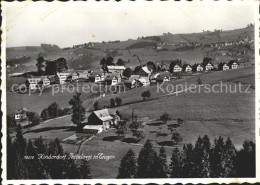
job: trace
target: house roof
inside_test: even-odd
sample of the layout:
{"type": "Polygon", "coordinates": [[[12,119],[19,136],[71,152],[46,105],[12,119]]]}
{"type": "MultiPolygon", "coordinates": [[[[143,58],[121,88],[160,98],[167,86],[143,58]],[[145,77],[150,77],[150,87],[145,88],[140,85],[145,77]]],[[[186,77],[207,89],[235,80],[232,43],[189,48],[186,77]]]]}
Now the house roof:
{"type": "Polygon", "coordinates": [[[140,77],[138,80],[142,83],[149,82],[149,80],[150,82],[149,77],[140,77]]]}
{"type": "Polygon", "coordinates": [[[129,78],[135,79],[139,79],[140,77],[140,75],[132,75],[128,78],[131,79],[129,78]]]}
{"type": "Polygon", "coordinates": [[[232,65],[233,63],[237,63],[239,65],[238,61],[236,60],[230,60],[228,63],[228,65],[232,65]]]}
{"type": "Polygon", "coordinates": [[[151,74],[151,70],[150,72],[147,66],[143,66],[142,69],[142,70],[148,74],[151,74]]]}
{"type": "Polygon", "coordinates": [[[154,79],[158,80],[162,80],[166,77],[170,78],[170,72],[166,71],[161,73],[154,79]]]}
{"type": "Polygon", "coordinates": [[[114,74],[112,74],[110,75],[105,78],[105,81],[109,81],[114,79],[112,78],[117,78],[118,80],[118,76],[114,74]]]}
{"type": "Polygon", "coordinates": [[[123,66],[116,66],[110,65],[112,66],[107,66],[108,70],[111,70],[109,69],[114,70],[124,70],[126,68],[123,66]]]}
{"type": "Polygon", "coordinates": [[[87,129],[92,130],[98,130],[102,129],[103,125],[85,125],[83,128],[83,130],[89,130],[87,129]]]}
{"type": "Polygon", "coordinates": [[[218,64],[218,68],[219,66],[220,68],[224,66],[225,64],[228,65],[226,62],[222,62],[218,64]]]}
{"type": "Polygon", "coordinates": [[[192,68],[191,67],[189,64],[184,64],[183,67],[183,69],[186,69],[188,67],[192,68]]]}
{"type": "Polygon", "coordinates": [[[43,81],[44,80],[50,80],[48,76],[41,76],[41,80],[43,81]]]}
{"type": "Polygon", "coordinates": [[[108,111],[108,109],[101,109],[103,110],[94,111],[93,114],[95,114],[100,120],[105,121],[113,119],[110,115],[108,111]]]}
{"type": "Polygon", "coordinates": [[[182,68],[182,66],[176,63],[176,64],[173,65],[173,69],[176,65],[177,66],[181,68],[182,68]]]}

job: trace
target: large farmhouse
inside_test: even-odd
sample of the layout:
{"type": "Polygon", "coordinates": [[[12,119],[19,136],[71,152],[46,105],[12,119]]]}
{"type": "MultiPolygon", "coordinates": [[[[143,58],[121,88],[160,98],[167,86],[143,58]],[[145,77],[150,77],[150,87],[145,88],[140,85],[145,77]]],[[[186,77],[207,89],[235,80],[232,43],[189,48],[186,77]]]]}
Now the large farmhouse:
{"type": "Polygon", "coordinates": [[[104,129],[108,129],[114,124],[113,119],[113,117],[109,115],[108,109],[103,109],[101,110],[93,111],[88,118],[88,125],[102,125],[103,130],[104,129]]]}
{"type": "Polygon", "coordinates": [[[55,78],[55,82],[58,84],[65,84],[66,82],[66,81],[70,75],[70,73],[68,72],[62,72],[60,73],[56,73],[55,78]]]}
{"type": "Polygon", "coordinates": [[[25,83],[27,87],[28,88],[32,90],[35,90],[39,88],[39,83],[41,80],[41,78],[28,78],[25,83]]]}
{"type": "Polygon", "coordinates": [[[116,66],[110,65],[112,66],[107,66],[109,72],[114,73],[118,73],[122,74],[122,73],[125,69],[125,67],[123,66],[116,66]]]}

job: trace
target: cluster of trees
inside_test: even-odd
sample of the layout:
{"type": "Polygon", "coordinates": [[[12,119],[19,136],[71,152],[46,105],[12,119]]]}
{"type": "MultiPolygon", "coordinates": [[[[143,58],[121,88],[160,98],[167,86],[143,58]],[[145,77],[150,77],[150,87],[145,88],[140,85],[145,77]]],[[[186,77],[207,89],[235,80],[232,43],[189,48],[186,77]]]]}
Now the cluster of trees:
{"type": "Polygon", "coordinates": [[[143,92],[142,91],[141,95],[143,99],[143,101],[148,100],[150,99],[151,95],[150,91],[148,90],[143,92]]]}
{"type": "Polygon", "coordinates": [[[74,179],[86,179],[91,178],[91,172],[89,162],[86,160],[82,160],[80,166],[75,165],[75,160],[70,157],[67,153],[64,153],[62,145],[58,139],[51,141],[48,145],[44,143],[43,139],[40,137],[33,141],[29,140],[28,141],[24,138],[22,129],[21,125],[18,125],[16,137],[13,142],[8,132],[7,141],[7,178],[10,179],[74,179]],[[65,158],[59,159],[46,159],[38,157],[43,155],[48,156],[60,156],[65,158]]]}
{"type": "Polygon", "coordinates": [[[118,178],[165,178],[169,177],[174,178],[198,178],[241,177],[255,177],[255,143],[252,141],[244,141],[243,148],[237,151],[229,137],[225,140],[221,137],[214,140],[212,145],[209,138],[206,134],[204,137],[198,137],[195,145],[189,144],[184,145],[182,150],[175,148],[172,153],[171,159],[169,164],[167,164],[167,156],[164,147],[161,147],[159,151],[159,156],[154,149],[151,141],[147,140],[140,152],[137,159],[134,152],[130,149],[123,157],[120,164],[118,178]]]}
{"type": "Polygon", "coordinates": [[[124,74],[122,75],[128,78],[132,75],[133,75],[133,70],[131,68],[126,68],[123,72],[122,74],[124,74]]]}
{"type": "Polygon", "coordinates": [[[67,62],[65,58],[60,58],[56,60],[53,61],[45,60],[41,53],[38,57],[37,59],[37,63],[36,64],[38,71],[39,74],[49,75],[53,75],[57,73],[58,72],[62,72],[68,70],[67,62]]]}
{"type": "Polygon", "coordinates": [[[31,58],[30,56],[23,56],[19,58],[8,58],[6,62],[7,64],[8,65],[12,67],[13,67],[18,64],[21,65],[21,64],[25,64],[29,62],[31,58]]]}
{"type": "Polygon", "coordinates": [[[61,116],[66,115],[71,113],[71,109],[70,108],[66,108],[62,109],[58,104],[59,103],[53,102],[52,104],[47,107],[49,108],[45,108],[41,113],[41,118],[44,120],[55,118],[61,116]]]}
{"type": "Polygon", "coordinates": [[[112,107],[112,108],[117,106],[121,106],[122,102],[122,99],[117,97],[115,99],[113,98],[110,99],[110,107],[112,107]]]}
{"type": "Polygon", "coordinates": [[[41,48],[45,50],[47,52],[51,52],[60,51],[61,50],[60,47],[54,44],[55,45],[47,44],[41,44],[41,48]]]}
{"type": "Polygon", "coordinates": [[[72,58],[68,60],[68,64],[69,68],[77,70],[78,69],[90,69],[92,67],[92,63],[101,59],[99,57],[94,55],[91,53],[88,54],[84,54],[84,55],[77,58],[72,58]]]}

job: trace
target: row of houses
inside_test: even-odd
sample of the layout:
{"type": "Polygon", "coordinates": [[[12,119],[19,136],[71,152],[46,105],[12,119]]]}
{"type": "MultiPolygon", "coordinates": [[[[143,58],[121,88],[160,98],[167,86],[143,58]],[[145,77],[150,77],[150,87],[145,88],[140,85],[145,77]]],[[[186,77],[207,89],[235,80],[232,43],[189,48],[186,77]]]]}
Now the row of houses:
{"type": "Polygon", "coordinates": [[[185,64],[182,66],[178,64],[176,64],[173,66],[173,70],[172,72],[176,73],[184,71],[185,72],[197,72],[210,71],[214,69],[223,70],[233,69],[237,69],[239,67],[239,63],[235,60],[231,60],[230,62],[226,63],[227,62],[222,62],[219,64],[218,64],[217,68],[214,66],[212,62],[208,62],[204,64],[201,63],[192,65],[188,64],[185,64]]]}

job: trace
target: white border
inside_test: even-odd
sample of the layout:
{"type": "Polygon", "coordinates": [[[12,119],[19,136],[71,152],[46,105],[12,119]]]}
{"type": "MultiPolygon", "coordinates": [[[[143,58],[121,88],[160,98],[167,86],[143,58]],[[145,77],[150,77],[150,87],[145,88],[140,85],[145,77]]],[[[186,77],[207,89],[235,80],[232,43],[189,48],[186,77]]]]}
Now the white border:
{"type": "MultiPolygon", "coordinates": [[[[98,179],[76,180],[50,180],[46,179],[42,180],[6,180],[6,148],[2,145],[2,164],[1,168],[3,169],[1,176],[3,180],[2,183],[5,184],[37,184],[44,183],[53,184],[57,183],[64,184],[87,184],[103,183],[101,184],[116,183],[120,184],[127,183],[140,183],[138,184],[153,183],[161,184],[166,183],[180,183],[180,182],[184,184],[189,183],[197,184],[198,183],[241,183],[245,182],[252,183],[260,182],[260,160],[257,156],[260,156],[259,136],[260,132],[259,115],[259,103],[260,97],[259,90],[260,68],[259,47],[260,43],[259,34],[259,2],[256,0],[252,0],[242,1],[238,0],[228,1],[223,0],[221,1],[201,1],[195,0],[192,2],[184,1],[178,2],[172,1],[169,3],[176,4],[180,4],[184,6],[197,4],[196,5],[214,4],[212,5],[221,4],[231,4],[235,3],[242,4],[251,4],[255,6],[255,84],[255,111],[256,127],[255,134],[256,142],[256,178],[208,178],[172,179],[169,178],[165,179],[98,179]]],[[[2,81],[1,85],[2,95],[1,99],[2,103],[1,109],[3,113],[2,122],[2,131],[3,135],[1,139],[1,143],[5,145],[6,141],[6,110],[6,73],[6,11],[4,6],[6,2],[1,2],[2,8],[2,25],[1,30],[3,31],[2,36],[2,41],[1,45],[2,53],[1,57],[2,61],[1,65],[2,67],[2,73],[1,77],[2,81]]],[[[125,3],[126,5],[129,3],[135,3],[139,5],[141,4],[150,3],[158,4],[159,3],[165,3],[160,1],[156,1],[151,2],[143,1],[133,2],[129,1],[115,2],[117,1],[103,2],[105,1],[99,2],[91,0],[85,2],[75,2],[71,1],[66,3],[80,4],[87,3],[93,5],[97,3],[102,4],[107,4],[125,3]]]]}

